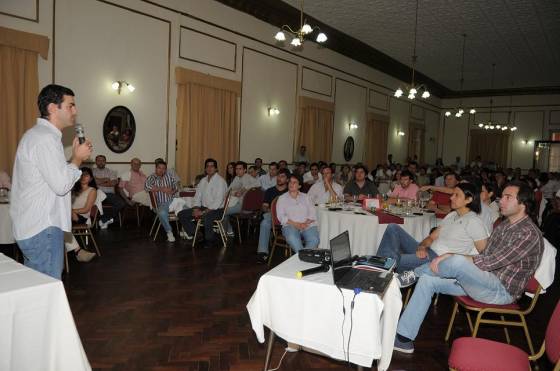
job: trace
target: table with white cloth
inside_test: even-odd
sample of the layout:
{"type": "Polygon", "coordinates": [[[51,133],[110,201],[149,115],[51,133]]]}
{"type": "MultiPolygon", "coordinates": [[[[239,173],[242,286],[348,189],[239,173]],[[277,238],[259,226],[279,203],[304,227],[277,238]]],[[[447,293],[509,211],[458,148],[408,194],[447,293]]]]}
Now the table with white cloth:
{"type": "Polygon", "coordinates": [[[92,370],[90,366],[77,331],[62,282],[26,267],[0,253],[0,370],[22,371],[21,370],[71,371],[92,370]]]}
{"type": "Polygon", "coordinates": [[[295,278],[297,272],[317,265],[303,262],[295,255],[262,276],[254,293],[247,306],[252,326],[260,343],[265,342],[264,325],[271,330],[265,366],[268,367],[274,336],[277,335],[290,343],[294,343],[321,353],[338,360],[347,360],[360,366],[371,367],[374,359],[378,359],[378,369],[383,370],[388,368],[391,360],[399,315],[402,307],[401,293],[394,278],[382,299],[377,294],[361,293],[356,296],[353,311],[350,305],[355,292],[343,288],[345,315],[343,311],[343,298],[338,288],[334,285],[332,271],[305,276],[301,279],[295,278]],[[344,333],[345,349],[343,349],[342,331],[344,333]],[[346,349],[351,331],[349,351],[346,349]]]}
{"type": "Polygon", "coordinates": [[[9,203],[0,203],[0,244],[12,244],[16,242],[13,236],[12,225],[12,221],[9,212],[9,203]]]}
{"type": "MultiPolygon", "coordinates": [[[[347,211],[330,211],[325,207],[316,207],[320,237],[320,249],[330,249],[329,242],[334,237],[347,230],[349,231],[350,243],[352,254],[361,256],[366,255],[375,255],[388,224],[380,224],[378,216],[367,212],[367,215],[355,214],[355,211],[360,212],[364,212],[362,209],[357,207],[347,211]]],[[[421,241],[428,236],[431,229],[438,224],[434,213],[425,213],[421,216],[413,216],[403,217],[404,221],[400,226],[416,240],[421,241]]]]}

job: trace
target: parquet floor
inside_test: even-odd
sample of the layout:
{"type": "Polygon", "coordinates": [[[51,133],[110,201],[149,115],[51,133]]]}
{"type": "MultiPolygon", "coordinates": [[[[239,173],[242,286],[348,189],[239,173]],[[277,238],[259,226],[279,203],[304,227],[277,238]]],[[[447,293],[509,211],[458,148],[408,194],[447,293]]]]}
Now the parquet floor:
{"type": "MultiPolygon", "coordinates": [[[[152,370],[157,371],[190,370],[196,371],[217,370],[245,371],[262,370],[266,346],[257,342],[245,307],[266,267],[255,263],[256,237],[240,246],[236,244],[227,249],[193,249],[184,240],[169,245],[162,237],[155,243],[147,238],[147,225],[140,228],[125,225],[122,229],[117,228],[96,233],[103,256],[83,265],[71,258],[71,272],[64,279],[68,297],[81,339],[92,367],[97,370],[152,370]]],[[[442,295],[437,306],[429,311],[416,343],[416,352],[412,355],[394,354],[391,370],[446,370],[449,347],[443,340],[451,309],[451,301],[442,295]]],[[[356,369],[341,362],[303,352],[287,353],[280,370],[325,370],[338,371],[356,369]]],[[[528,319],[535,347],[540,347],[546,324],[559,295],[557,284],[541,299],[534,314],[528,319]]],[[[270,367],[275,367],[284,351],[285,342],[276,340],[270,367]]],[[[485,327],[480,336],[505,341],[503,331],[485,327]]],[[[468,334],[464,315],[459,315],[454,337],[468,334]]],[[[511,329],[512,343],[527,349],[521,330],[511,329]]],[[[547,362],[541,362],[540,370],[552,369],[547,362]]]]}

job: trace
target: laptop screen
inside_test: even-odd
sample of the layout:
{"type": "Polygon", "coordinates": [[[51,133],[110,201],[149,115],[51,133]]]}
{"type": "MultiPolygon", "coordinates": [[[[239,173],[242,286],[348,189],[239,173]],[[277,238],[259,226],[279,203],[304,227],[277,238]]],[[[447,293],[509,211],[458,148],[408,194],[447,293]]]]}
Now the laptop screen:
{"type": "Polygon", "coordinates": [[[331,258],[332,268],[335,285],[343,275],[351,268],[352,260],[351,252],[350,247],[349,235],[348,230],[336,236],[330,240],[331,258]]]}

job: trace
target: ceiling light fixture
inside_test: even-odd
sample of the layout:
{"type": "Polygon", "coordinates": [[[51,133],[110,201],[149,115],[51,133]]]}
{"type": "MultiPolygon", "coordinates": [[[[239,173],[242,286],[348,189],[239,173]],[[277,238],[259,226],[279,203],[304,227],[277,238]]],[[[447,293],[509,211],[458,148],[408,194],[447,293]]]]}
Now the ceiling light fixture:
{"type": "Polygon", "coordinates": [[[117,80],[119,81],[114,81],[111,85],[111,86],[113,90],[117,90],[117,91],[120,96],[123,87],[125,87],[131,92],[135,91],[135,87],[131,84],[123,80],[117,80]]]}
{"type": "MultiPolygon", "coordinates": [[[[462,108],[462,95],[464,84],[464,69],[465,61],[466,39],[467,35],[462,33],[463,39],[462,56],[462,60],[460,70],[460,88],[459,93],[461,97],[459,104],[459,107],[454,109],[455,112],[453,113],[456,118],[461,118],[466,111],[462,108]]],[[[475,108],[472,108],[469,110],[469,114],[473,115],[477,112],[475,108]]],[[[452,115],[452,111],[446,111],[444,116],[448,117],[452,115]]]]}
{"type": "MultiPolygon", "coordinates": [[[[290,43],[295,49],[302,47],[305,40],[308,40],[304,37],[312,33],[316,30],[320,31],[320,28],[317,26],[313,27],[308,24],[306,19],[304,21],[304,14],[303,9],[304,1],[302,0],[300,10],[300,24],[299,29],[293,30],[289,25],[283,25],[281,29],[277,32],[274,38],[280,43],[284,43],[286,40],[286,36],[285,32],[289,33],[292,38],[290,43]]],[[[316,37],[315,40],[317,43],[322,44],[327,41],[327,37],[325,33],[319,32],[316,37]]]]}
{"type": "MultiPolygon", "coordinates": [[[[415,24],[414,31],[414,43],[412,59],[412,75],[411,82],[410,86],[405,86],[405,88],[408,92],[407,98],[411,100],[415,99],[419,91],[421,92],[421,98],[426,99],[430,97],[431,95],[427,88],[424,84],[415,85],[415,68],[418,56],[416,55],[417,43],[418,16],[419,0],[417,0],[416,3],[415,24]]],[[[394,97],[399,98],[404,94],[403,89],[399,86],[394,93],[394,97]]]]}

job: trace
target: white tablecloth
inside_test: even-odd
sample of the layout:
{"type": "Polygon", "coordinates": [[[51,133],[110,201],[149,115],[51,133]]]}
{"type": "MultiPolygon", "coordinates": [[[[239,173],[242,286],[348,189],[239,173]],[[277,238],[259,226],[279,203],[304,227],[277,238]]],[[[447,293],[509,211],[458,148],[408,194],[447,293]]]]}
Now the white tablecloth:
{"type": "Polygon", "coordinates": [[[9,214],[9,204],[2,203],[0,206],[0,244],[10,244],[15,243],[12,230],[12,223],[11,218],[9,214]]]}
{"type": "MultiPolygon", "coordinates": [[[[301,262],[296,255],[264,274],[260,279],[256,290],[247,305],[253,329],[259,342],[264,343],[264,326],[268,327],[276,334],[287,341],[307,347],[339,360],[345,359],[342,343],[342,327],[344,316],[342,309],[342,297],[339,291],[334,285],[331,271],[312,275],[299,279],[295,279],[296,272],[317,265],[301,262]]],[[[356,296],[352,317],[353,322],[349,356],[350,362],[370,368],[374,359],[379,359],[378,368],[383,371],[388,368],[391,360],[397,324],[402,305],[401,294],[394,278],[382,300],[375,294],[361,293],[356,296]]],[[[351,300],[354,294],[351,290],[343,289],[346,312],[344,324],[344,339],[346,348],[350,331],[351,300]]]]}
{"type": "MultiPolygon", "coordinates": [[[[379,224],[377,215],[358,215],[351,211],[330,211],[323,207],[316,207],[320,237],[320,248],[325,249],[330,249],[329,244],[330,239],[347,230],[349,230],[350,244],[353,255],[375,255],[388,224],[379,224]]],[[[437,222],[434,214],[427,213],[422,216],[413,216],[404,218],[404,224],[399,225],[417,240],[420,241],[427,237],[431,228],[435,226],[437,222]]]]}
{"type": "Polygon", "coordinates": [[[33,370],[52,371],[72,371],[91,370],[74,322],[62,282],[30,269],[0,254],[0,370],[11,371],[33,370]]]}
{"type": "Polygon", "coordinates": [[[169,207],[169,211],[178,214],[181,210],[194,207],[193,206],[194,201],[194,197],[178,197],[173,199],[169,207]]]}

